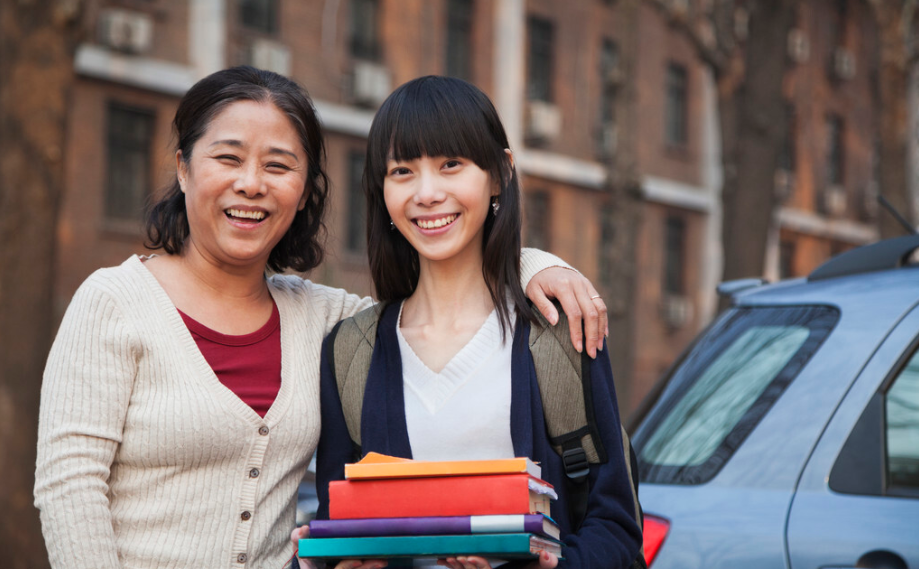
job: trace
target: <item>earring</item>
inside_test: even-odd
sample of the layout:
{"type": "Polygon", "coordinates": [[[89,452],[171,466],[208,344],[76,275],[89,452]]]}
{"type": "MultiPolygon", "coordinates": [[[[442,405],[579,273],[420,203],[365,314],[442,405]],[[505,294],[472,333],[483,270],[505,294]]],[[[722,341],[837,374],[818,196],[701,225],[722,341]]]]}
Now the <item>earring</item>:
{"type": "Polygon", "coordinates": [[[496,198],[492,203],[492,207],[494,215],[496,216],[500,207],[499,203],[498,202],[496,198]]]}
{"type": "Polygon", "coordinates": [[[390,231],[393,231],[395,228],[394,222],[391,219],[390,221],[390,231]]]}

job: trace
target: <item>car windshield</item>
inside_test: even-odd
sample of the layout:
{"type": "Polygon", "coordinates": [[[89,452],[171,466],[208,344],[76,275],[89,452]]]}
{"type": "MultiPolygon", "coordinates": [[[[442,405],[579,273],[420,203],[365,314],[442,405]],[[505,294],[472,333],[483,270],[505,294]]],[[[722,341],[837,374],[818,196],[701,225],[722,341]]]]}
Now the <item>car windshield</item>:
{"type": "Polygon", "coordinates": [[[636,435],[642,481],[691,484],[705,482],[715,475],[800,370],[826,337],[838,318],[837,310],[828,307],[810,306],[806,307],[776,307],[736,308],[726,313],[696,345],[675,369],[661,395],[636,435]]]}

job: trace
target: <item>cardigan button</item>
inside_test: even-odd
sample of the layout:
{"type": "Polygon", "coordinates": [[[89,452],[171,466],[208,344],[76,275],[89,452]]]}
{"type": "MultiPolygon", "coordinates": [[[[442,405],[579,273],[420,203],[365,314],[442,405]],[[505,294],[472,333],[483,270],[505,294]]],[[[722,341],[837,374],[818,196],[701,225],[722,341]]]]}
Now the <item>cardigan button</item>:
{"type": "Polygon", "coordinates": [[[269,435],[269,428],[266,426],[261,426],[258,431],[260,435],[265,436],[269,435]]]}
{"type": "Polygon", "coordinates": [[[260,471],[256,468],[252,468],[249,472],[250,479],[251,478],[256,478],[260,475],[260,471]]]}
{"type": "Polygon", "coordinates": [[[240,553],[237,557],[237,562],[240,563],[244,563],[246,562],[248,557],[246,553],[240,553]]]}
{"type": "Polygon", "coordinates": [[[252,516],[250,512],[248,511],[243,511],[241,514],[241,519],[244,521],[248,521],[252,516]]]}

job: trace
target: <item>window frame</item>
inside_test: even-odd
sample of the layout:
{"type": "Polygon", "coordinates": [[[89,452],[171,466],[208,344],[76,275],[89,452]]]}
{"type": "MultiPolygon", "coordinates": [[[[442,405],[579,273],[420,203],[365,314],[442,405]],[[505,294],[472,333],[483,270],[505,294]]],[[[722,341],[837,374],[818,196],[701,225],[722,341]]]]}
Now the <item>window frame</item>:
{"type": "Polygon", "coordinates": [[[116,100],[108,100],[105,109],[105,155],[106,159],[105,172],[105,184],[103,192],[102,217],[106,224],[115,224],[141,222],[143,218],[143,209],[152,192],[153,186],[152,180],[153,166],[152,152],[156,130],[157,113],[155,109],[129,104],[116,100]],[[121,185],[114,170],[116,164],[123,163],[126,155],[135,154],[143,157],[144,171],[138,174],[135,168],[128,168],[133,174],[132,181],[140,181],[143,187],[138,195],[132,198],[138,200],[136,212],[130,214],[116,211],[114,196],[123,192],[124,188],[116,189],[116,185],[121,185]],[[115,112],[129,113],[139,117],[144,117],[147,131],[145,139],[141,142],[117,137],[112,126],[115,112]]]}
{"type": "Polygon", "coordinates": [[[474,59],[473,54],[473,39],[475,0],[446,0],[444,71],[445,75],[471,81],[472,77],[474,59]]]}
{"type": "Polygon", "coordinates": [[[527,100],[554,103],[555,93],[554,85],[555,45],[555,23],[550,19],[536,15],[529,15],[526,21],[527,29],[527,69],[526,90],[527,100]],[[539,37],[537,33],[545,32],[544,36],[539,37]]]}
{"type": "Polygon", "coordinates": [[[664,88],[665,108],[664,117],[665,127],[664,138],[667,146],[673,148],[685,148],[689,143],[689,73],[688,66],[683,63],[675,61],[669,61],[666,66],[664,88]]]}
{"type": "Polygon", "coordinates": [[[280,32],[279,4],[279,0],[261,0],[262,6],[250,0],[240,0],[237,5],[237,16],[239,21],[240,27],[248,31],[254,32],[270,36],[275,36],[280,32]],[[263,25],[251,25],[244,16],[244,11],[249,7],[264,13],[265,21],[263,25]]]}
{"type": "Polygon", "coordinates": [[[831,490],[840,494],[915,499],[919,498],[919,488],[915,488],[889,485],[887,442],[887,419],[886,396],[911,360],[915,357],[919,357],[919,335],[917,335],[903,351],[868,402],[842,446],[831,468],[827,483],[831,490]]]}
{"type": "Polygon", "coordinates": [[[352,58],[365,61],[376,62],[382,60],[382,51],[380,31],[380,5],[379,0],[351,0],[349,7],[349,52],[352,58]],[[364,26],[364,19],[372,20],[369,26],[364,26]],[[369,9],[369,14],[363,12],[364,8],[369,9]]]}
{"type": "Polygon", "coordinates": [[[367,250],[366,233],[366,201],[363,190],[362,181],[362,175],[366,158],[363,150],[349,149],[347,156],[347,169],[348,183],[347,187],[346,232],[344,242],[344,249],[351,254],[366,254],[367,250]],[[361,167],[356,167],[359,162],[361,167]]]}

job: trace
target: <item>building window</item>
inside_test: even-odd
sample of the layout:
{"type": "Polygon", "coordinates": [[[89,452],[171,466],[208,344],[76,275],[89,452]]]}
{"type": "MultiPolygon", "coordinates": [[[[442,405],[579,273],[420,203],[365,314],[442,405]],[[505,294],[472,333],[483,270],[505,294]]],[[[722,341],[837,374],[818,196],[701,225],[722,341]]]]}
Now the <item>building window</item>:
{"type": "Polygon", "coordinates": [[[605,202],[600,210],[600,236],[598,266],[599,270],[599,281],[602,287],[607,288],[611,287],[613,283],[613,274],[615,270],[614,261],[614,249],[613,245],[615,237],[614,208],[610,202],[605,202]]]}
{"type": "Polygon", "coordinates": [[[666,69],[666,79],[665,138],[668,145],[675,146],[685,146],[688,140],[687,131],[688,102],[687,93],[687,72],[685,66],[671,62],[666,69]]]}
{"type": "Polygon", "coordinates": [[[113,103],[108,106],[107,117],[107,178],[104,209],[105,216],[110,219],[135,221],[140,219],[150,190],[150,152],[154,128],[154,112],[132,108],[113,103]]]}
{"type": "Polygon", "coordinates": [[[598,146],[600,156],[609,156],[614,152],[616,140],[615,109],[615,101],[618,89],[621,82],[618,45],[610,39],[604,39],[601,45],[599,70],[601,90],[600,95],[598,146]]]}
{"type": "Polygon", "coordinates": [[[617,44],[609,39],[604,39],[601,45],[600,58],[600,77],[602,89],[601,93],[600,118],[603,125],[614,121],[614,105],[616,92],[621,81],[620,72],[619,52],[617,44]]]}
{"type": "Polygon", "coordinates": [[[844,182],[844,126],[843,120],[839,115],[832,114],[827,117],[827,159],[826,166],[827,184],[831,186],[843,186],[844,182]]]}
{"type": "Polygon", "coordinates": [[[277,0],[240,0],[239,9],[239,15],[242,26],[248,29],[267,34],[275,34],[278,30],[277,5],[277,0]]]}
{"type": "Polygon", "coordinates": [[[547,191],[534,191],[525,195],[526,238],[527,246],[549,251],[551,242],[549,207],[550,197],[547,191]]]}
{"type": "Polygon", "coordinates": [[[786,134],[779,155],[779,169],[789,172],[794,172],[796,168],[796,132],[797,124],[796,111],[793,103],[786,102],[785,109],[786,134]]]}
{"type": "Polygon", "coordinates": [[[377,0],[351,0],[351,39],[350,43],[351,53],[354,58],[372,61],[377,61],[380,57],[380,49],[378,27],[378,19],[379,9],[377,0]]]}
{"type": "Polygon", "coordinates": [[[779,275],[780,279],[785,279],[795,277],[795,265],[796,245],[794,241],[789,239],[784,239],[780,241],[779,250],[779,275]]]}
{"type": "Polygon", "coordinates": [[[666,218],[665,227],[664,292],[671,295],[683,295],[685,291],[685,237],[686,231],[684,218],[675,215],[671,215],[666,218]]]}
{"type": "Polygon", "coordinates": [[[362,253],[366,251],[366,202],[362,186],[362,178],[366,154],[362,151],[353,151],[349,154],[348,161],[347,225],[346,246],[347,250],[356,253],[362,253]]]}
{"type": "Polygon", "coordinates": [[[553,26],[550,21],[536,17],[529,17],[528,22],[528,44],[527,93],[528,99],[549,102],[553,101],[552,79],[553,75],[553,26]]]}
{"type": "Polygon", "coordinates": [[[447,6],[446,61],[446,75],[466,80],[471,80],[472,25],[473,0],[448,0],[447,6]]]}

